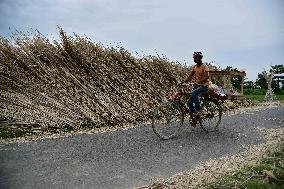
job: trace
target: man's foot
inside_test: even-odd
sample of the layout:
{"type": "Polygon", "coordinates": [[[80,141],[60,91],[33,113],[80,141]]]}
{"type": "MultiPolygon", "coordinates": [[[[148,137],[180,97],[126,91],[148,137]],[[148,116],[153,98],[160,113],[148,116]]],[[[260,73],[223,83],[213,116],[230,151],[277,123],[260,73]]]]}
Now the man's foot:
{"type": "Polygon", "coordinates": [[[192,119],[190,122],[191,126],[196,127],[197,121],[192,119]]]}
{"type": "Polygon", "coordinates": [[[199,119],[200,117],[200,112],[195,112],[194,111],[193,116],[195,119],[199,119]]]}
{"type": "Polygon", "coordinates": [[[189,121],[190,123],[193,127],[197,127],[196,126],[197,120],[196,122],[195,115],[194,116],[195,112],[189,112],[190,117],[189,121]]]}
{"type": "Polygon", "coordinates": [[[196,127],[197,123],[197,122],[200,118],[200,112],[196,112],[192,113],[191,111],[190,117],[191,115],[191,119],[190,124],[194,127],[196,127]]]}

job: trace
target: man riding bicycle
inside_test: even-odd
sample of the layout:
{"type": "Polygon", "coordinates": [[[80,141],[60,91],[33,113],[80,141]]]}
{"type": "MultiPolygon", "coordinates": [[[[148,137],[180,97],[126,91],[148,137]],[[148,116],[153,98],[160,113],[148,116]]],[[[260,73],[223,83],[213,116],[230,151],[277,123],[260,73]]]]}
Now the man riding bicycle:
{"type": "Polygon", "coordinates": [[[193,56],[195,64],[189,76],[185,81],[178,84],[177,89],[178,89],[175,93],[171,95],[155,108],[151,112],[150,117],[151,115],[152,126],[154,133],[160,138],[165,140],[173,138],[177,136],[181,133],[184,123],[188,123],[184,119],[187,118],[188,114],[187,112],[190,112],[190,119],[189,117],[188,122],[191,126],[196,127],[198,124],[205,132],[215,131],[220,124],[221,120],[222,112],[222,102],[218,101],[211,94],[205,95],[201,98],[198,97],[203,93],[206,93],[211,86],[209,84],[209,69],[206,65],[201,62],[203,57],[201,52],[194,52],[193,56]],[[183,83],[186,82],[187,84],[183,83]]]}
{"type": "Polygon", "coordinates": [[[208,74],[209,69],[206,65],[202,63],[202,60],[203,56],[201,52],[194,52],[193,57],[194,61],[196,64],[193,68],[193,69],[189,76],[184,82],[186,83],[192,81],[194,76],[195,85],[196,83],[196,88],[192,91],[191,96],[187,103],[188,107],[189,108],[191,117],[195,117],[199,116],[199,112],[201,111],[199,96],[204,93],[208,92],[209,80],[209,72],[208,74]]]}

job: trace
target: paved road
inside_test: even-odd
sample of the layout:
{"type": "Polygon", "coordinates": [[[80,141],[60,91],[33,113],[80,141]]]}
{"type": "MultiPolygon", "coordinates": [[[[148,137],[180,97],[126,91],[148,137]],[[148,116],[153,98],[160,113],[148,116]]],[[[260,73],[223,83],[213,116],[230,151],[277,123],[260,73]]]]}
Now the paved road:
{"type": "Polygon", "coordinates": [[[256,131],[256,127],[260,127],[275,128],[284,127],[284,106],[280,107],[275,107],[259,111],[251,111],[240,114],[228,116],[224,116],[218,132],[210,133],[206,133],[198,128],[185,127],[183,133],[179,138],[166,141],[160,141],[153,133],[150,126],[143,126],[133,129],[102,133],[90,135],[88,134],[82,134],[68,138],[48,139],[35,142],[31,142],[5,145],[1,147],[0,154],[0,189],[20,189],[71,188],[85,189],[90,188],[106,189],[121,188],[130,188],[147,184],[153,178],[167,177],[179,172],[191,169],[201,161],[219,157],[228,154],[238,153],[241,149],[241,144],[256,144],[265,141],[264,137],[256,131]]]}

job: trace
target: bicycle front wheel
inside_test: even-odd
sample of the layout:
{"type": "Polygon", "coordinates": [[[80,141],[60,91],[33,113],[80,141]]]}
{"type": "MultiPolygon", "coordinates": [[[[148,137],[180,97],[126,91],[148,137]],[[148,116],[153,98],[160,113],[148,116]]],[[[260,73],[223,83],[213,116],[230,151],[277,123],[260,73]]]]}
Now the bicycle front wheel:
{"type": "Polygon", "coordinates": [[[152,113],[152,127],[155,134],[160,138],[164,140],[170,139],[175,137],[179,135],[180,134],[184,119],[184,116],[182,112],[181,107],[176,103],[171,101],[167,101],[160,104],[157,108],[156,107],[152,113]]]}
{"type": "Polygon", "coordinates": [[[201,101],[201,105],[202,109],[199,122],[202,129],[206,131],[207,132],[214,131],[217,129],[221,122],[222,110],[222,108],[220,104],[217,100],[211,99],[203,99],[205,100],[201,101]]]}

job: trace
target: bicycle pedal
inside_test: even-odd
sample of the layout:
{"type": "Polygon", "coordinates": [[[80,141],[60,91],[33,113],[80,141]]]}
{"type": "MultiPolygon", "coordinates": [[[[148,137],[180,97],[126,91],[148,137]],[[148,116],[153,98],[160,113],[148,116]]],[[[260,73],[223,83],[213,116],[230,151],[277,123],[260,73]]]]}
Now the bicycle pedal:
{"type": "Polygon", "coordinates": [[[192,125],[190,126],[196,127],[197,123],[197,120],[192,119],[189,123],[192,125]]]}

